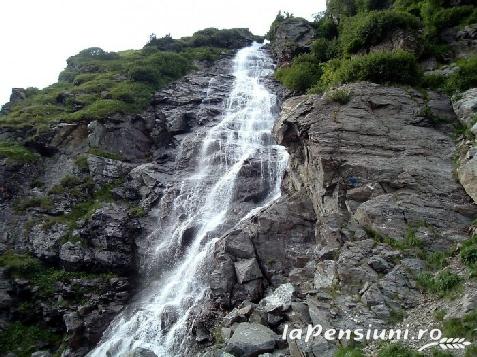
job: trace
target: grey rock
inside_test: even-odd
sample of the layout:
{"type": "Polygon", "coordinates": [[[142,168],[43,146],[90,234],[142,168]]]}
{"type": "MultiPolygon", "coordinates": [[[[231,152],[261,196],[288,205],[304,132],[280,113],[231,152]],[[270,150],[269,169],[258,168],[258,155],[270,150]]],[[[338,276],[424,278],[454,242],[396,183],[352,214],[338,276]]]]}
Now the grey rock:
{"type": "Polygon", "coordinates": [[[278,337],[272,330],[262,325],[254,323],[244,323],[237,324],[233,335],[227,342],[225,349],[226,352],[245,357],[255,357],[262,353],[273,351],[278,337]]]}
{"type": "Polygon", "coordinates": [[[262,277],[262,272],[261,274],[260,268],[256,259],[254,258],[245,260],[241,260],[235,263],[234,264],[238,282],[241,284],[248,282],[252,280],[258,279],[262,277]]]}
{"type": "Polygon", "coordinates": [[[148,349],[140,347],[136,347],[131,355],[131,357],[157,357],[157,355],[152,351],[148,349]]]}
{"type": "Polygon", "coordinates": [[[48,351],[36,351],[31,354],[31,357],[50,357],[53,355],[48,351]]]}
{"type": "Polygon", "coordinates": [[[336,262],[332,260],[326,260],[318,263],[317,266],[314,278],[314,287],[318,290],[323,289],[327,289],[333,286],[337,279],[337,273],[336,262]]]}

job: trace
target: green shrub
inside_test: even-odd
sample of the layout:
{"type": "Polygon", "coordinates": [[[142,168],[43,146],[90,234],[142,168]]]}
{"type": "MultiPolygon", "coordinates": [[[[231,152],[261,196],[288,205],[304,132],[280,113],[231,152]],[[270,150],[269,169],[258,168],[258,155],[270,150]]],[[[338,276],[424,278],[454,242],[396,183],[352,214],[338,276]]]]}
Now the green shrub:
{"type": "Polygon", "coordinates": [[[392,10],[385,10],[383,11],[373,11],[348,18],[344,21],[340,33],[340,41],[342,48],[345,53],[355,53],[360,50],[364,50],[381,42],[392,32],[397,29],[401,29],[411,31],[417,31],[420,26],[419,19],[409,13],[392,10]]]}
{"type": "Polygon", "coordinates": [[[318,87],[322,89],[326,89],[334,85],[351,82],[360,81],[370,81],[375,83],[388,84],[414,84],[418,83],[421,77],[421,73],[417,66],[415,57],[408,52],[399,50],[391,52],[373,52],[365,55],[357,56],[351,59],[346,59],[339,61],[330,61],[325,66],[324,72],[318,87]]]}
{"type": "Polygon", "coordinates": [[[324,97],[326,100],[336,102],[343,105],[348,103],[351,97],[351,94],[349,90],[341,89],[334,89],[325,93],[324,97]]]}
{"type": "Polygon", "coordinates": [[[460,6],[442,9],[440,9],[432,15],[432,23],[435,28],[439,29],[443,29],[455,26],[461,24],[466,24],[470,23],[475,20],[476,13],[474,6],[470,5],[465,6],[460,6]]]}
{"type": "Polygon", "coordinates": [[[279,68],[276,72],[276,78],[284,84],[288,89],[303,93],[319,80],[322,72],[320,66],[311,59],[309,55],[301,55],[295,59],[291,66],[279,68]]]}
{"type": "Polygon", "coordinates": [[[14,161],[19,162],[32,162],[38,159],[38,155],[35,154],[20,144],[8,141],[0,141],[0,158],[7,158],[14,161]]]}
{"type": "Polygon", "coordinates": [[[325,62],[336,57],[340,56],[339,48],[338,44],[336,40],[328,40],[324,38],[319,38],[313,42],[311,48],[311,52],[317,62],[325,62]]]}
{"type": "Polygon", "coordinates": [[[471,88],[477,87],[477,54],[464,59],[457,61],[457,64],[459,68],[456,72],[449,76],[447,80],[445,85],[446,89],[449,93],[454,93],[457,91],[464,91],[471,88]]]}

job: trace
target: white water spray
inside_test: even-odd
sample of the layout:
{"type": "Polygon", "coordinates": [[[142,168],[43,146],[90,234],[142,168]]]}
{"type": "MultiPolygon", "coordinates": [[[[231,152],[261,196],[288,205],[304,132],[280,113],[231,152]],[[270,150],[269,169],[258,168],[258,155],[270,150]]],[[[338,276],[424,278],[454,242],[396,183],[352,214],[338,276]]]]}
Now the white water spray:
{"type": "Polygon", "coordinates": [[[235,79],[222,120],[214,127],[210,129],[203,141],[196,171],[189,179],[183,181],[165,221],[160,223],[151,237],[157,241],[152,259],[148,264],[153,266],[172,254],[177,260],[159,278],[152,282],[135,303],[114,319],[97,348],[89,353],[91,357],[126,356],[137,347],[149,349],[161,357],[179,355],[185,355],[188,323],[191,311],[203,299],[207,289],[201,273],[207,263],[205,258],[219,235],[220,227],[225,224],[237,223],[246,216],[279,197],[281,178],[287,162],[288,156],[284,148],[273,143],[271,132],[274,121],[273,108],[276,104],[276,98],[262,83],[263,78],[271,74],[273,69],[272,62],[259,44],[255,44],[239,51],[234,58],[234,73],[235,79]],[[268,188],[265,197],[251,206],[249,212],[239,215],[230,212],[236,196],[236,184],[242,169],[253,161],[260,163],[260,176],[254,177],[254,184],[268,188]]]}

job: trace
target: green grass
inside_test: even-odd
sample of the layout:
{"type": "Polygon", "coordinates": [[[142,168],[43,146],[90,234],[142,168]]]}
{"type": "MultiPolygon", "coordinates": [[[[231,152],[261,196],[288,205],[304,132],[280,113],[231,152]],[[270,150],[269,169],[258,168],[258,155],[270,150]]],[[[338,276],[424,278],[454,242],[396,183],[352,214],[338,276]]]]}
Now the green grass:
{"type": "Polygon", "coordinates": [[[212,33],[198,33],[197,36],[184,41],[177,52],[173,49],[165,51],[155,47],[153,41],[143,49],[118,52],[107,52],[95,47],[84,50],[68,59],[66,69],[60,73],[58,82],[42,90],[28,89],[26,98],[12,105],[9,114],[0,116],[0,126],[38,126],[61,121],[87,121],[104,119],[116,113],[135,113],[144,109],[149,103],[152,95],[155,91],[180,78],[195,68],[195,61],[216,60],[228,51],[223,48],[208,47],[205,43],[227,46],[237,36],[245,35],[242,29],[237,32],[225,32],[217,30],[212,33]]]}
{"type": "Polygon", "coordinates": [[[108,280],[113,275],[109,274],[98,274],[83,272],[69,272],[62,269],[57,269],[45,266],[41,261],[27,254],[22,254],[8,251],[0,255],[0,267],[7,268],[8,272],[12,277],[26,279],[30,281],[34,286],[38,287],[38,295],[45,298],[52,297],[55,291],[55,284],[58,282],[68,282],[74,279],[78,279],[82,278],[91,279],[100,277],[108,280]]]}
{"type": "Polygon", "coordinates": [[[364,357],[364,355],[361,348],[357,347],[350,347],[340,346],[336,352],[335,351],[334,357],[364,357]]]}
{"type": "Polygon", "coordinates": [[[458,319],[450,319],[442,321],[442,331],[444,336],[449,337],[464,337],[468,340],[472,342],[477,338],[477,311],[474,311],[466,315],[462,318],[458,319]]]}
{"type": "Polygon", "coordinates": [[[17,357],[30,357],[32,353],[40,349],[44,350],[46,346],[54,349],[58,348],[62,340],[62,336],[49,329],[39,325],[25,325],[20,322],[14,322],[0,333],[0,353],[5,354],[8,352],[14,352],[17,357]]]}
{"type": "Polygon", "coordinates": [[[15,201],[14,204],[14,208],[17,213],[24,212],[28,209],[31,208],[40,208],[44,210],[48,210],[52,208],[53,208],[53,204],[50,198],[46,196],[42,196],[44,197],[37,197],[20,199],[15,201]]]}
{"type": "Polygon", "coordinates": [[[33,162],[37,160],[39,156],[35,154],[20,144],[8,141],[0,141],[0,158],[6,158],[12,160],[16,162],[33,162]]]}
{"type": "Polygon", "coordinates": [[[410,348],[404,346],[398,343],[388,343],[390,344],[386,344],[382,347],[380,349],[378,353],[378,357],[419,357],[423,355],[410,348]]]}
{"type": "Polygon", "coordinates": [[[123,158],[119,154],[106,151],[102,150],[98,148],[90,148],[88,151],[88,153],[99,157],[108,158],[114,160],[123,160],[123,158]]]}
{"type": "Polygon", "coordinates": [[[477,276],[477,235],[474,235],[473,237],[463,243],[460,254],[461,259],[464,264],[471,270],[472,276],[477,276]]]}
{"type": "Polygon", "coordinates": [[[425,291],[430,292],[437,295],[441,297],[454,297],[457,292],[461,289],[462,285],[463,279],[457,275],[447,270],[444,270],[435,275],[427,272],[419,274],[416,279],[419,286],[425,291]]]}

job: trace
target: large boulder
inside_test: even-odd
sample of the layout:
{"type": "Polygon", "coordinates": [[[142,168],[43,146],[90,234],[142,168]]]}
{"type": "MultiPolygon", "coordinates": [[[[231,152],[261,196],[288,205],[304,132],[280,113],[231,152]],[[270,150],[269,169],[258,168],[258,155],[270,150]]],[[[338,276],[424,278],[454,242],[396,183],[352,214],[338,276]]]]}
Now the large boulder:
{"type": "Polygon", "coordinates": [[[312,23],[302,18],[294,17],[290,17],[278,23],[276,29],[274,29],[273,38],[271,42],[271,48],[272,54],[279,66],[289,63],[297,54],[309,52],[314,36],[314,29],[312,23]]]}
{"type": "Polygon", "coordinates": [[[278,336],[270,329],[262,325],[254,323],[245,323],[239,323],[235,329],[234,334],[227,343],[225,350],[237,356],[246,357],[255,357],[263,353],[270,352],[274,350],[278,336]]]}

